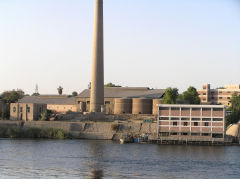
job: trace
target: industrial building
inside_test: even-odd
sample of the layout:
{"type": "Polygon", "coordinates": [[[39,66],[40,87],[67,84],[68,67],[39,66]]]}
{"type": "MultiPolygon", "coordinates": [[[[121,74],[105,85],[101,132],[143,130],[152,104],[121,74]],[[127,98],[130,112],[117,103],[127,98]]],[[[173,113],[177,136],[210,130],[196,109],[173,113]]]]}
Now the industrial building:
{"type": "Polygon", "coordinates": [[[70,97],[66,95],[42,95],[38,96],[26,96],[19,100],[18,103],[24,103],[41,104],[46,104],[47,106],[47,110],[50,110],[57,113],[65,113],[69,111],[75,112],[77,111],[74,97],[70,97]]]}
{"type": "Polygon", "coordinates": [[[202,84],[202,89],[199,89],[198,92],[199,96],[201,100],[201,103],[206,104],[221,104],[226,106],[230,106],[231,105],[231,101],[230,101],[233,94],[235,91],[239,96],[240,94],[240,85],[225,85],[224,87],[216,89],[211,89],[211,88],[210,84],[204,84],[203,86],[202,84]]]}
{"type": "MultiPolygon", "coordinates": [[[[150,89],[146,87],[106,87],[108,88],[104,88],[104,99],[105,113],[108,114],[150,114],[157,115],[157,109],[156,104],[160,104],[162,103],[162,99],[165,92],[165,90],[163,89],[150,89]]],[[[77,111],[82,112],[90,112],[90,89],[87,89],[82,92],[76,98],[77,111]]]]}
{"type": "Polygon", "coordinates": [[[46,104],[42,104],[38,103],[39,104],[33,103],[11,103],[10,106],[10,119],[13,120],[33,121],[39,120],[40,116],[42,112],[47,111],[47,106],[46,104]]]}
{"type": "Polygon", "coordinates": [[[224,141],[225,131],[225,107],[222,105],[174,105],[158,104],[159,113],[157,123],[158,121],[158,134],[160,140],[195,141],[224,141]]]}

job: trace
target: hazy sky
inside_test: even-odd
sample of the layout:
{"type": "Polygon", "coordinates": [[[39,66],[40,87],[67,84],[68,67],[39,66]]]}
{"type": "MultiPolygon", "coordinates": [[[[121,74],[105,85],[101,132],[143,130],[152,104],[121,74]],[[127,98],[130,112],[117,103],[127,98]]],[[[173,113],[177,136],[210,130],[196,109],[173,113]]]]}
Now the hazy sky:
{"type": "MultiPolygon", "coordinates": [[[[181,91],[192,85],[199,89],[203,83],[210,83],[215,87],[231,83],[240,83],[240,0],[117,0],[104,0],[105,72],[105,82],[111,82],[125,86],[146,86],[155,88],[178,87],[181,91]]],[[[21,88],[27,93],[32,94],[37,82],[40,94],[55,94],[59,85],[63,86],[64,93],[79,92],[86,88],[91,78],[91,65],[93,34],[94,6],[94,0],[0,0],[0,93],[6,90],[21,88]]]]}

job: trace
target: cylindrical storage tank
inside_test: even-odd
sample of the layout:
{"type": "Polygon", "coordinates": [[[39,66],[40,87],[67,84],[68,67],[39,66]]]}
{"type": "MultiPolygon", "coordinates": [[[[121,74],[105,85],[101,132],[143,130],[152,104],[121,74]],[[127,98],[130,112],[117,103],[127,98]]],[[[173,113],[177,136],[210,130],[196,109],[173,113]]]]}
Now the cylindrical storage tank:
{"type": "Polygon", "coordinates": [[[152,114],[152,99],[142,98],[133,98],[132,109],[132,114],[152,114]]]}
{"type": "Polygon", "coordinates": [[[152,113],[154,115],[158,115],[158,108],[157,104],[162,104],[163,102],[163,100],[161,99],[153,99],[152,113]]]}
{"type": "Polygon", "coordinates": [[[132,99],[128,98],[116,98],[114,102],[114,114],[131,114],[132,112],[132,99]]]}

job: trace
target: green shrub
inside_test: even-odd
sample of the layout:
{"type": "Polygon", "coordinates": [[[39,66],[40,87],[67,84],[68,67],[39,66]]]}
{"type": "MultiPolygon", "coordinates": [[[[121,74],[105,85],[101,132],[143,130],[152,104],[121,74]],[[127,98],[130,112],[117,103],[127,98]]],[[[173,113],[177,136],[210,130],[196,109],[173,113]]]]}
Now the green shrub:
{"type": "Polygon", "coordinates": [[[50,139],[68,139],[72,138],[72,136],[61,129],[52,129],[54,128],[46,129],[33,128],[23,129],[15,127],[0,127],[0,138],[22,138],[41,139],[45,139],[43,138],[50,139]]]}
{"type": "Polygon", "coordinates": [[[59,129],[56,133],[56,137],[55,135],[56,139],[64,139],[65,138],[65,134],[64,131],[60,130],[59,129]]]}
{"type": "Polygon", "coordinates": [[[40,115],[40,120],[43,121],[47,121],[48,119],[48,115],[47,111],[43,111],[40,115]]]}

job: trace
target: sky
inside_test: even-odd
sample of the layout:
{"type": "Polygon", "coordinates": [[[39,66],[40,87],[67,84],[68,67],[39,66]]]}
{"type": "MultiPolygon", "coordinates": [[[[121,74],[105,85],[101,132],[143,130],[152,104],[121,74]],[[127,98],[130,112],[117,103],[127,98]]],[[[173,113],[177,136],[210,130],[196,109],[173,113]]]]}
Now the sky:
{"type": "MultiPolygon", "coordinates": [[[[190,0],[104,0],[104,27],[105,83],[111,82],[122,86],[159,88],[176,87],[182,92],[190,86],[201,88],[202,84],[209,83],[215,88],[227,84],[240,84],[240,0],[204,0],[198,1],[190,0]]],[[[21,89],[28,94],[33,94],[36,84],[38,84],[40,94],[56,94],[58,86],[61,85],[65,94],[69,94],[75,91],[80,92],[86,88],[91,79],[91,67],[93,39],[94,7],[94,0],[0,0],[0,94],[6,90],[21,89]]]]}

